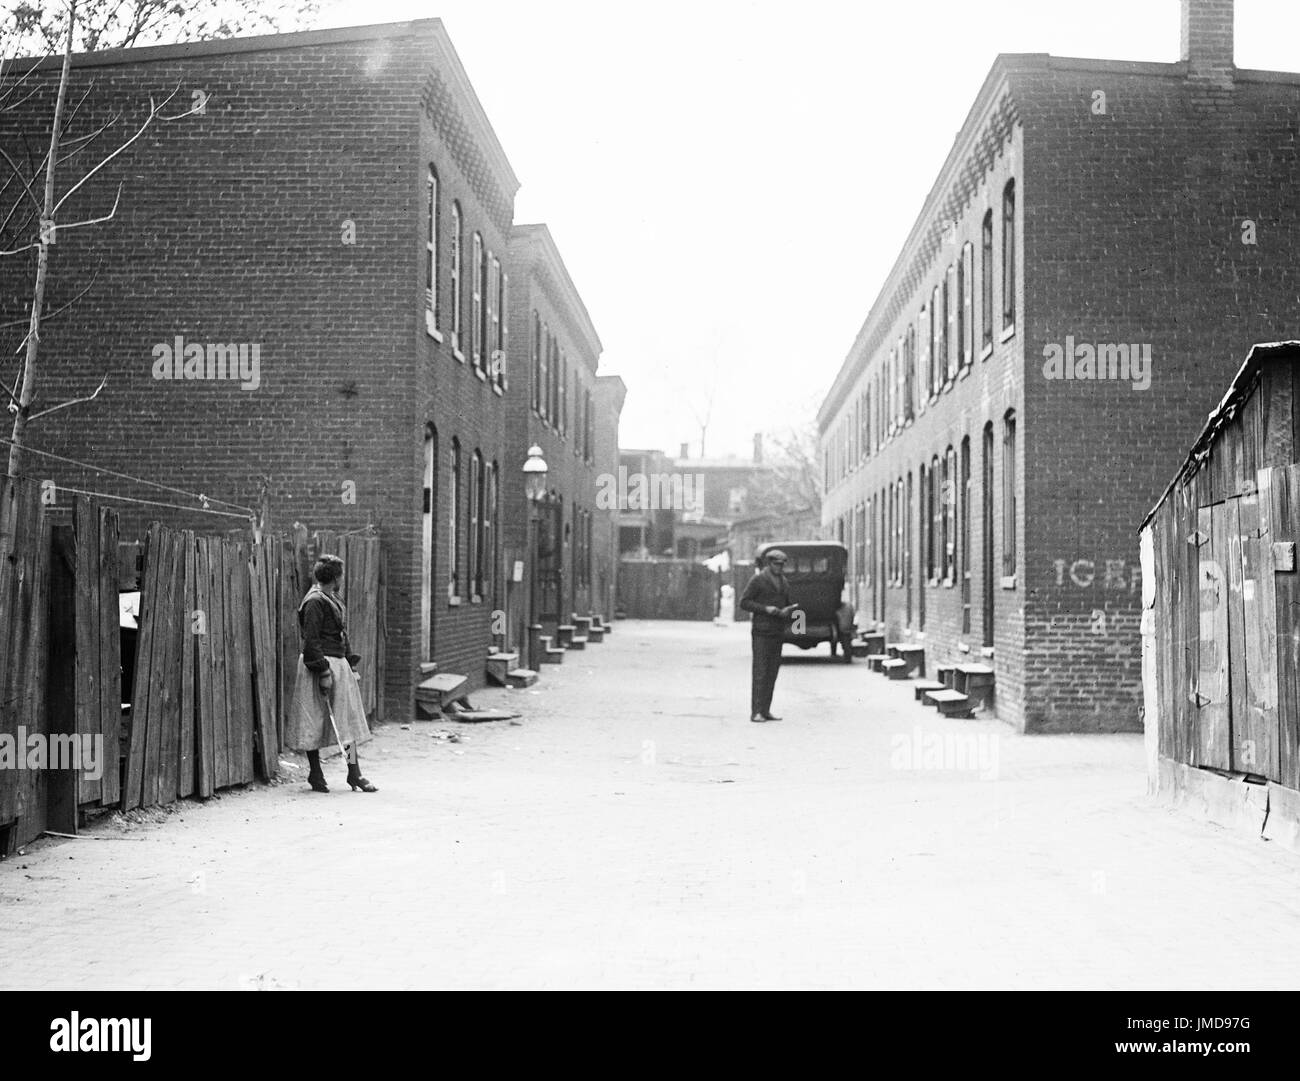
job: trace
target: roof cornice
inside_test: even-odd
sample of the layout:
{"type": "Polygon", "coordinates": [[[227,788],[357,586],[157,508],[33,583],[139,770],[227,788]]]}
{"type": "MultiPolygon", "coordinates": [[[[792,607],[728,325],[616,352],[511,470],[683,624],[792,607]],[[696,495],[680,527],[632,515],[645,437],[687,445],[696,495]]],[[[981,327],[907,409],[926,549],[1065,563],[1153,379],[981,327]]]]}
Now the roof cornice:
{"type": "Polygon", "coordinates": [[[597,369],[603,346],[581,296],[573,282],[548,227],[544,224],[524,224],[513,227],[510,243],[512,262],[534,276],[589,351],[592,371],[597,369]]]}

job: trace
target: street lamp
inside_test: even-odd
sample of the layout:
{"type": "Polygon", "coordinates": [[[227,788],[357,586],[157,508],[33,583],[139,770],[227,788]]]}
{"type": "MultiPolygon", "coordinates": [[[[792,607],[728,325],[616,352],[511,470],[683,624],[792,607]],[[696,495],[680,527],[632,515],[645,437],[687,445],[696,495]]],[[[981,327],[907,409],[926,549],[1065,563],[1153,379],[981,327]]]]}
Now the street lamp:
{"type": "Polygon", "coordinates": [[[529,504],[529,549],[531,564],[529,568],[529,604],[525,622],[528,648],[527,664],[534,670],[538,670],[541,627],[536,624],[537,604],[539,504],[545,496],[548,467],[542,456],[540,445],[532,445],[522,469],[525,481],[525,491],[529,504]]]}
{"type": "Polygon", "coordinates": [[[532,445],[528,451],[528,457],[522,468],[525,479],[525,490],[528,499],[535,509],[537,503],[543,496],[545,492],[548,467],[542,456],[541,448],[537,445],[532,445]]]}

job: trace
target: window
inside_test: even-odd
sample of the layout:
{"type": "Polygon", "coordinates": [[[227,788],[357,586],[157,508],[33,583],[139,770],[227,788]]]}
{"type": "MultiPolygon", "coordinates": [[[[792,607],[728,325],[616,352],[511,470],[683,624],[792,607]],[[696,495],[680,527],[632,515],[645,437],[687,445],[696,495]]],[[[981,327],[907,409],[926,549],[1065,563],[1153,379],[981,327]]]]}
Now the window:
{"type": "Polygon", "coordinates": [[[553,334],[549,340],[549,348],[550,360],[548,374],[548,416],[552,429],[558,428],[559,420],[559,403],[558,384],[560,360],[558,343],[553,334]]]}
{"type": "Polygon", "coordinates": [[[903,380],[904,390],[903,394],[904,422],[914,419],[915,379],[915,374],[913,358],[908,354],[906,337],[899,337],[898,350],[902,360],[904,375],[903,380]]]}
{"type": "Polygon", "coordinates": [[[1003,515],[1002,530],[1003,575],[1008,578],[1017,574],[1016,545],[1016,422],[1014,411],[1008,411],[1004,418],[1002,506],[1003,515]]]}
{"type": "Polygon", "coordinates": [[[1016,272],[1015,181],[1011,180],[1006,185],[1003,192],[1002,211],[1003,217],[1002,256],[1002,294],[1003,326],[1006,330],[1014,327],[1016,315],[1015,305],[1016,283],[1016,272]]]}
{"type": "Polygon", "coordinates": [[[981,264],[981,304],[982,348],[992,348],[994,318],[993,311],[993,216],[991,208],[985,214],[982,227],[981,264]]]}
{"type": "Polygon", "coordinates": [[[558,429],[561,435],[567,434],[569,423],[568,376],[568,359],[566,353],[562,352],[559,355],[559,370],[558,381],[559,403],[557,415],[558,419],[558,429]]]}
{"type": "Polygon", "coordinates": [[[971,438],[967,436],[961,440],[960,474],[958,483],[960,548],[959,561],[959,575],[961,587],[962,619],[962,634],[968,634],[971,629],[970,493],[971,487],[971,438]]]}
{"type": "Polygon", "coordinates": [[[550,353],[552,341],[548,326],[543,321],[541,335],[539,386],[539,414],[544,419],[548,419],[550,415],[549,403],[550,367],[550,353]]]}
{"type": "Polygon", "coordinates": [[[493,342],[495,338],[494,327],[497,284],[492,273],[495,261],[490,250],[484,249],[481,257],[480,280],[484,293],[480,310],[482,325],[480,329],[480,338],[482,345],[480,369],[486,374],[491,370],[493,342]]]}
{"type": "Polygon", "coordinates": [[[463,302],[462,291],[462,254],[463,242],[461,209],[458,202],[453,202],[451,208],[451,263],[450,272],[452,292],[452,323],[451,327],[453,351],[458,354],[463,352],[462,331],[462,308],[463,302]]]}
{"type": "Polygon", "coordinates": [[[498,285],[497,311],[498,325],[496,347],[498,351],[494,368],[495,382],[503,391],[506,387],[507,360],[508,348],[508,276],[497,263],[498,285]]]}
{"type": "Polygon", "coordinates": [[[915,326],[909,323],[904,340],[904,350],[905,360],[913,386],[912,395],[909,399],[909,405],[920,395],[915,394],[916,371],[916,339],[915,326]]]}
{"type": "Polygon", "coordinates": [[[534,309],[532,323],[532,338],[531,342],[532,358],[531,403],[534,412],[541,416],[541,388],[543,381],[542,338],[542,326],[538,312],[534,309]]]}
{"type": "Polygon", "coordinates": [[[494,461],[487,468],[487,482],[483,513],[484,559],[482,569],[484,585],[483,596],[488,596],[496,579],[497,559],[497,543],[496,526],[499,510],[499,464],[494,461]]]}
{"type": "Polygon", "coordinates": [[[471,316],[471,357],[473,366],[481,371],[483,365],[484,336],[483,331],[484,307],[484,292],[483,269],[484,251],[481,235],[475,231],[472,240],[472,265],[471,316]]]}
{"type": "Polygon", "coordinates": [[[865,397],[866,407],[864,411],[865,439],[866,452],[869,457],[874,449],[872,442],[872,399],[870,386],[865,392],[865,397]]]}
{"type": "Polygon", "coordinates": [[[472,596],[478,600],[482,597],[482,576],[483,538],[482,534],[484,491],[483,460],[479,451],[475,450],[471,457],[470,466],[469,500],[468,511],[469,575],[472,596]]]}
{"type": "Polygon", "coordinates": [[[960,300],[958,327],[958,363],[963,367],[972,363],[974,354],[973,287],[973,245],[968,241],[963,248],[958,270],[958,293],[960,300]]]}
{"type": "Polygon", "coordinates": [[[432,317],[432,326],[436,328],[439,321],[438,314],[439,287],[438,274],[439,238],[438,177],[432,165],[428,169],[426,197],[427,224],[426,241],[426,308],[432,317]]]}
{"type": "Polygon", "coordinates": [[[931,520],[932,510],[932,496],[931,491],[932,475],[923,462],[918,470],[920,494],[920,528],[919,533],[922,577],[923,582],[931,580],[933,576],[933,548],[932,543],[933,533],[931,520]]]}
{"type": "Polygon", "coordinates": [[[948,292],[948,379],[957,379],[957,370],[961,364],[961,327],[959,321],[962,306],[961,261],[955,266],[949,266],[945,287],[948,292]]]}
{"type": "Polygon", "coordinates": [[[952,372],[951,342],[952,336],[953,304],[952,292],[953,278],[953,268],[949,266],[943,276],[940,293],[942,305],[939,322],[940,342],[936,364],[941,385],[945,383],[951,378],[952,372]]]}
{"type": "Polygon", "coordinates": [[[943,567],[945,584],[952,585],[956,576],[957,507],[956,479],[956,454],[951,444],[946,451],[942,469],[943,485],[944,534],[943,567]]]}
{"type": "Polygon", "coordinates": [[[939,470],[939,459],[937,455],[931,459],[930,478],[930,498],[928,510],[930,518],[930,550],[928,554],[928,576],[930,581],[936,582],[941,578],[942,498],[939,470]]]}
{"type": "Polygon", "coordinates": [[[895,510],[895,555],[896,565],[895,572],[897,581],[901,584],[903,580],[904,540],[905,515],[904,510],[904,483],[901,476],[894,486],[895,510]]]}
{"type": "Polygon", "coordinates": [[[462,495],[461,480],[461,447],[458,439],[453,439],[451,448],[449,504],[449,538],[450,570],[448,587],[449,597],[455,600],[459,600],[462,550],[459,528],[459,508],[462,495]]]}
{"type": "Polygon", "coordinates": [[[931,395],[936,395],[943,381],[944,360],[940,345],[943,323],[946,317],[940,310],[942,297],[940,285],[933,287],[929,315],[930,357],[931,383],[930,388],[931,395]]]}

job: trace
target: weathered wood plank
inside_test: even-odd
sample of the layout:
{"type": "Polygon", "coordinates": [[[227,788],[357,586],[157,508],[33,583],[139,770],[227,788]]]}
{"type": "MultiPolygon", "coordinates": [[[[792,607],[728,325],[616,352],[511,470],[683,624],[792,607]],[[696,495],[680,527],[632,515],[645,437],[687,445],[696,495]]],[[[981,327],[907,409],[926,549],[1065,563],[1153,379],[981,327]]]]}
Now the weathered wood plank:
{"type": "Polygon", "coordinates": [[[157,618],[155,613],[160,556],[161,526],[154,522],[149,528],[143,552],[143,577],[139,608],[136,660],[126,779],[121,804],[123,811],[141,806],[143,797],[147,738],[152,704],[156,689],[153,683],[153,653],[157,618]]]}
{"type": "Polygon", "coordinates": [[[196,784],[195,742],[197,727],[196,701],[198,693],[196,675],[198,666],[195,612],[197,607],[197,562],[195,537],[192,531],[182,531],[181,537],[184,586],[180,628],[181,644],[180,700],[177,763],[177,794],[181,799],[193,795],[196,784]]]}
{"type": "Polygon", "coordinates": [[[271,635],[271,600],[268,588],[269,553],[267,544],[263,542],[250,546],[250,630],[252,645],[252,669],[254,681],[254,733],[258,767],[263,778],[269,779],[277,775],[279,738],[275,713],[276,654],[271,635]]]}
{"type": "Polygon", "coordinates": [[[1228,578],[1221,553],[1226,552],[1226,524],[1220,504],[1213,508],[1200,508],[1197,517],[1199,532],[1213,539],[1201,546],[1198,572],[1200,624],[1198,660],[1199,745],[1192,765],[1230,769],[1229,695],[1228,684],[1228,578]]]}
{"type": "MultiPolygon", "coordinates": [[[[1279,770],[1280,782],[1289,788],[1300,790],[1300,571],[1284,572],[1276,569],[1273,576],[1275,613],[1278,690],[1279,770]]],[[[1300,540],[1300,466],[1272,469],[1268,487],[1270,535],[1262,539],[1293,544],[1300,540]]]]}
{"type": "MultiPolygon", "coordinates": [[[[49,539],[38,485],[31,483],[21,485],[17,554],[19,563],[18,600],[15,609],[21,618],[16,637],[21,643],[19,649],[17,698],[19,719],[31,731],[48,736],[49,728],[44,696],[47,661],[48,597],[47,590],[49,539]]],[[[26,843],[47,829],[47,804],[48,770],[20,770],[18,808],[18,843],[26,843]]]]}
{"type": "Polygon", "coordinates": [[[198,535],[195,539],[195,627],[202,632],[195,635],[197,663],[195,756],[196,762],[196,793],[202,798],[211,797],[215,790],[215,675],[214,644],[220,637],[212,618],[211,539],[198,535]]]}
{"type": "Polygon", "coordinates": [[[243,542],[229,541],[226,545],[226,567],[228,575],[228,588],[226,603],[228,638],[226,645],[230,784],[244,784],[253,780],[253,726],[251,652],[249,648],[249,590],[247,556],[243,542]]]}
{"type": "Polygon", "coordinates": [[[159,685],[158,711],[151,724],[146,758],[147,772],[151,772],[154,786],[154,803],[165,805],[175,801],[178,787],[181,625],[181,611],[184,595],[182,546],[178,532],[166,529],[163,533],[165,547],[159,582],[160,609],[159,640],[155,648],[155,656],[160,661],[153,676],[159,685]]]}
{"type": "Polygon", "coordinates": [[[213,635],[213,781],[215,789],[220,790],[231,785],[228,675],[229,635],[226,612],[228,589],[225,541],[213,536],[210,540],[209,558],[211,579],[209,632],[213,635]]]}
{"type": "Polygon", "coordinates": [[[121,686],[121,642],[119,592],[120,565],[118,555],[120,532],[118,512],[111,508],[98,508],[100,624],[99,638],[100,704],[100,730],[104,740],[105,764],[101,787],[101,806],[115,806],[120,798],[121,686]]]}
{"type": "MultiPolygon", "coordinates": [[[[1268,501],[1252,492],[1239,500],[1239,523],[1242,564],[1242,628],[1244,641],[1240,669],[1233,667],[1233,682],[1240,685],[1240,695],[1234,694],[1234,709],[1239,696],[1242,704],[1241,725],[1237,725],[1234,712],[1234,746],[1242,751],[1243,769],[1248,751],[1255,767],[1247,771],[1280,781],[1278,747],[1276,620],[1271,523],[1268,501]]],[[[1267,484],[1267,475],[1257,473],[1252,483],[1256,489],[1262,478],[1267,484]]]]}
{"type": "MultiPolygon", "coordinates": [[[[1227,628],[1225,667],[1222,678],[1227,687],[1230,764],[1228,768],[1244,769],[1243,754],[1254,759],[1256,744],[1243,738],[1245,714],[1244,660],[1245,656],[1240,512],[1241,498],[1232,498],[1212,508],[1215,558],[1226,578],[1227,586],[1226,602],[1227,628]]],[[[1245,771],[1254,773],[1260,771],[1255,767],[1245,771]]]]}
{"type": "MultiPolygon", "coordinates": [[[[80,739],[85,740],[102,731],[100,691],[100,609],[100,537],[97,508],[86,495],[74,495],[73,519],[76,538],[76,660],[75,729],[80,739]]],[[[77,798],[79,804],[101,801],[103,794],[102,782],[79,775],[77,798]]]]}
{"type": "MultiPolygon", "coordinates": [[[[68,736],[76,733],[76,547],[74,525],[59,525],[52,528],[50,572],[49,691],[47,699],[51,732],[68,736]]],[[[76,833],[79,825],[76,776],[69,773],[54,775],[47,789],[49,828],[68,833],[76,833]]],[[[112,748],[115,763],[116,748],[112,748]]]]}

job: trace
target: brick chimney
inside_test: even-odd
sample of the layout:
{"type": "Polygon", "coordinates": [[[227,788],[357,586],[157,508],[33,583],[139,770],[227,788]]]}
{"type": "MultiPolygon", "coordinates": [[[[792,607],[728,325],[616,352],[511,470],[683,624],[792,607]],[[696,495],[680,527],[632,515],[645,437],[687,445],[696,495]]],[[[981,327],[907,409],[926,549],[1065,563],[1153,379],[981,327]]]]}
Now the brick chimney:
{"type": "Polygon", "coordinates": [[[763,436],[761,432],[753,434],[753,464],[760,465],[763,463],[763,436]]]}
{"type": "Polygon", "coordinates": [[[679,458],[686,459],[689,457],[689,442],[682,442],[680,445],[680,451],[679,458]]]}
{"type": "Polygon", "coordinates": [[[1232,89],[1234,75],[1233,36],[1234,0],[1181,0],[1180,61],[1187,63],[1187,80],[1214,89],[1232,89]]]}

